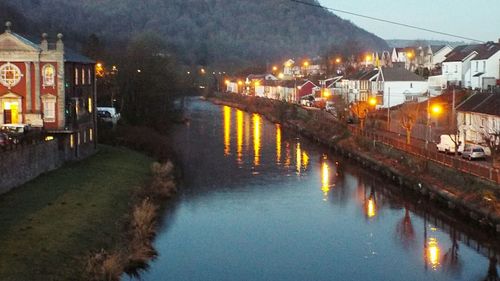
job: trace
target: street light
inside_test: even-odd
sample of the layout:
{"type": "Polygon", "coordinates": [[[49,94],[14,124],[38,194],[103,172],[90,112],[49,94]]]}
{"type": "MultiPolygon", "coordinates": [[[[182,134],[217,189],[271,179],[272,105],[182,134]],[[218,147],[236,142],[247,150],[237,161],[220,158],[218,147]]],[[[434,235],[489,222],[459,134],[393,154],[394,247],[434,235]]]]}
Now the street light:
{"type": "Polygon", "coordinates": [[[368,66],[368,62],[372,60],[372,57],[370,55],[366,55],[365,60],[365,66],[367,67],[368,66]]]}
{"type": "Polygon", "coordinates": [[[272,69],[274,72],[278,70],[277,66],[273,66],[272,69]]]}
{"type": "Polygon", "coordinates": [[[377,102],[377,98],[376,97],[372,97],[368,99],[370,100],[368,101],[371,106],[376,106],[377,102]]]}
{"type": "Polygon", "coordinates": [[[340,62],[341,64],[341,58],[336,58],[335,61],[335,63],[339,64],[340,62]]]}
{"type": "Polygon", "coordinates": [[[440,114],[443,110],[442,106],[438,104],[434,104],[436,105],[431,106],[431,112],[435,114],[440,114]]]}

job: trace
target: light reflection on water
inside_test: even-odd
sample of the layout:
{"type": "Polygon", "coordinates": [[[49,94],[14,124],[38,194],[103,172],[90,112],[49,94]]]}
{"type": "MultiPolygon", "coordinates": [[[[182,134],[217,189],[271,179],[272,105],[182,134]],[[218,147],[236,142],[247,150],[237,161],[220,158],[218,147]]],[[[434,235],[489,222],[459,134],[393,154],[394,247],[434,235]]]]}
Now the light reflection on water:
{"type": "Polygon", "coordinates": [[[219,107],[197,101],[190,105],[192,119],[190,128],[181,128],[176,136],[186,179],[181,191],[179,204],[165,222],[165,226],[154,244],[161,255],[143,276],[143,280],[468,280],[479,281],[495,275],[498,269],[494,260],[487,257],[494,254],[493,250],[469,243],[472,238],[452,228],[446,223],[429,214],[422,205],[402,198],[400,194],[385,188],[387,184],[373,176],[347,164],[343,160],[330,155],[322,148],[291,136],[278,125],[267,122],[260,115],[247,113],[227,107],[219,107]]]}

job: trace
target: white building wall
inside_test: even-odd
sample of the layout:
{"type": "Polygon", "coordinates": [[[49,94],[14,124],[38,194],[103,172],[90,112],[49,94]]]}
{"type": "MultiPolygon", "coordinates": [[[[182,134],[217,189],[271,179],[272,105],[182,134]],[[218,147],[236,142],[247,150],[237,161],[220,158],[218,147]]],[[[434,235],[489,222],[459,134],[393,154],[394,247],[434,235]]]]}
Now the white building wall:
{"type": "Polygon", "coordinates": [[[460,139],[464,140],[465,138],[465,143],[474,144],[485,145],[484,136],[496,132],[500,131],[500,116],[489,115],[470,112],[463,112],[459,111],[457,114],[457,126],[459,131],[460,139]]]}
{"type": "Polygon", "coordinates": [[[382,107],[387,108],[388,106],[390,107],[404,103],[406,100],[406,95],[416,95],[425,93],[428,89],[428,81],[383,81],[384,93],[383,103],[382,107]]]}
{"type": "Polygon", "coordinates": [[[433,53],[432,62],[435,66],[436,64],[440,64],[446,59],[446,55],[450,53],[453,49],[453,48],[449,46],[446,46],[434,54],[433,53]]]}
{"type": "Polygon", "coordinates": [[[485,88],[483,84],[483,78],[491,78],[500,79],[500,51],[486,60],[475,60],[471,61],[471,76],[472,74],[471,83],[471,88],[485,88]],[[484,72],[484,74],[478,77],[474,77],[474,75],[481,72],[484,72]]]}
{"type": "Polygon", "coordinates": [[[442,67],[442,71],[443,75],[447,82],[450,82],[451,84],[455,83],[458,84],[458,82],[462,82],[462,62],[460,61],[458,62],[444,62],[442,67]]]}

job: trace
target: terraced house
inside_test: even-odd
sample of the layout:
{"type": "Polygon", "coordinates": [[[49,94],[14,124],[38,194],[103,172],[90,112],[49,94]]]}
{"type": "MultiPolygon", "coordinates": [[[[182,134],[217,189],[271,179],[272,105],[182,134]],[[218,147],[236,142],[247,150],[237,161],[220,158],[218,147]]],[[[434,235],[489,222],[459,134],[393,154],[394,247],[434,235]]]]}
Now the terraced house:
{"type": "Polygon", "coordinates": [[[5,33],[0,34],[0,124],[28,124],[34,127],[41,127],[59,140],[61,148],[65,149],[68,158],[79,157],[96,148],[96,129],[95,102],[96,98],[95,79],[95,62],[66,48],[63,42],[63,35],[59,33],[54,43],[49,43],[48,34],[43,34],[39,44],[11,31],[11,23],[7,21],[5,33]]]}

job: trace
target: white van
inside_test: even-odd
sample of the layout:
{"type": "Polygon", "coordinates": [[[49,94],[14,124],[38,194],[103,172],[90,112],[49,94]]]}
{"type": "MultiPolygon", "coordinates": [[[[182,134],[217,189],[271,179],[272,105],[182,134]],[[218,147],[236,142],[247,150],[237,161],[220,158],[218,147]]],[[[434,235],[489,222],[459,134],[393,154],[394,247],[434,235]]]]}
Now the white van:
{"type": "Polygon", "coordinates": [[[97,113],[98,117],[103,119],[103,120],[107,122],[111,122],[114,124],[116,124],[120,118],[120,113],[117,113],[115,108],[113,107],[97,107],[97,113]]]}
{"type": "Polygon", "coordinates": [[[459,139],[457,135],[449,135],[445,134],[447,135],[441,135],[440,137],[440,141],[437,145],[438,152],[451,153],[455,153],[455,149],[456,145],[454,140],[457,140],[459,144],[458,147],[458,153],[462,153],[464,149],[464,145],[462,141],[459,141],[459,139]]]}

